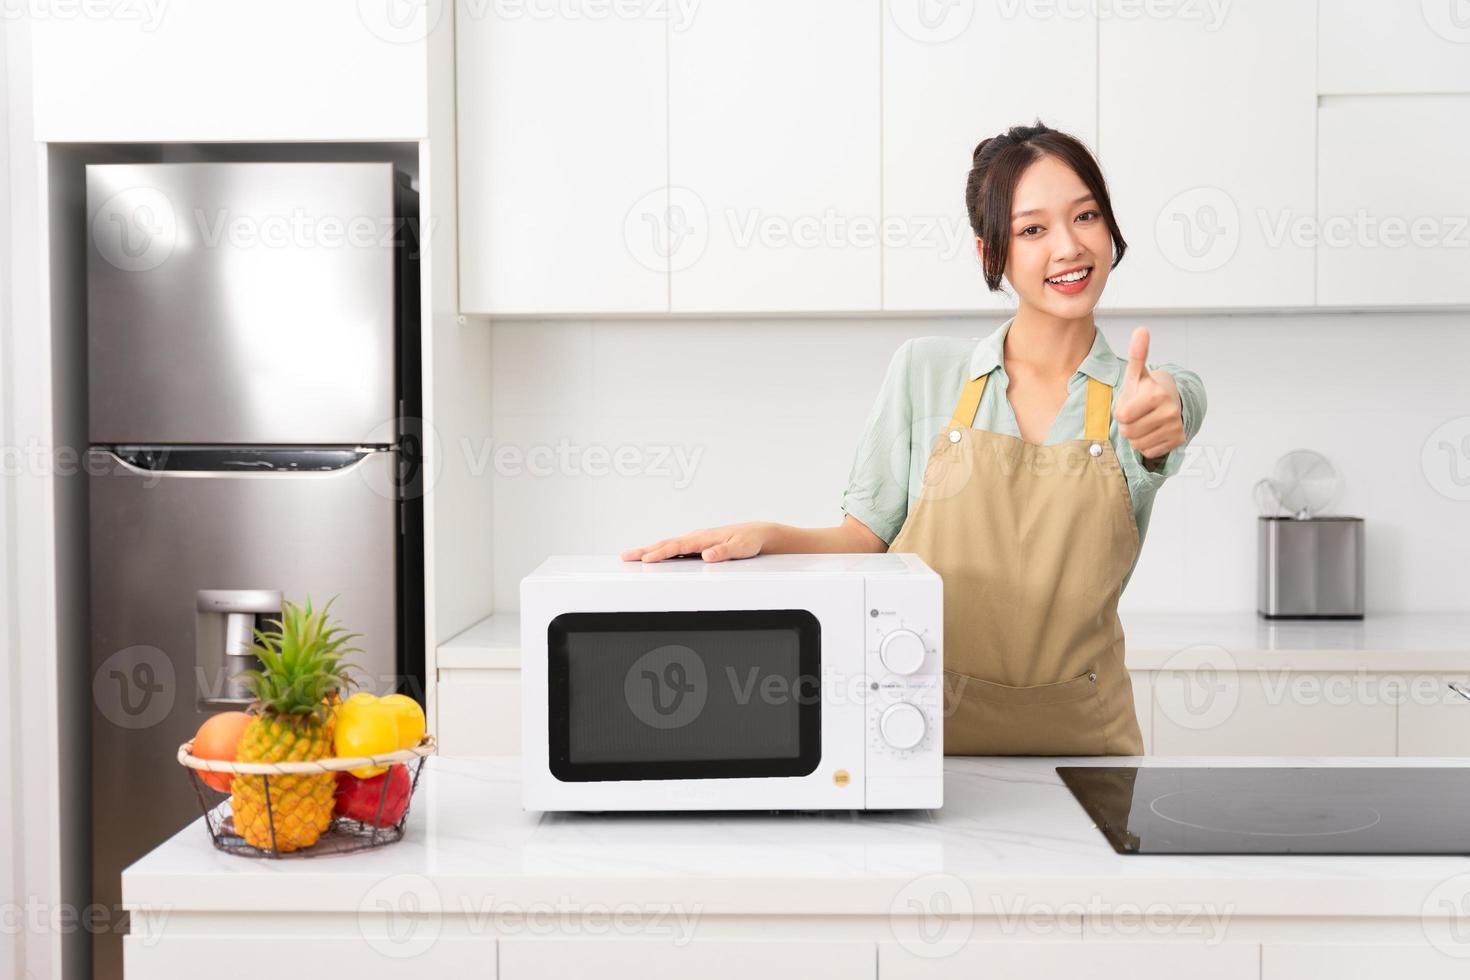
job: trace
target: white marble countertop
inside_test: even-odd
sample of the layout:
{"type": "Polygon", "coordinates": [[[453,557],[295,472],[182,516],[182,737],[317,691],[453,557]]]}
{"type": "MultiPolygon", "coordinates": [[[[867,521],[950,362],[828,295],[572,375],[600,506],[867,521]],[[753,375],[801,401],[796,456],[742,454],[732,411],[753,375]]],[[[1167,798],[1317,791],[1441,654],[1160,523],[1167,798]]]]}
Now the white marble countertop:
{"type": "MultiPolygon", "coordinates": [[[[1344,670],[1470,673],[1470,613],[1372,613],[1360,621],[1269,621],[1251,611],[1230,613],[1123,613],[1127,666],[1134,670],[1189,670],[1208,663],[1217,669],[1268,670],[1344,670]]],[[[437,647],[439,669],[518,669],[520,660],[519,615],[511,611],[490,616],[437,647]]]]}
{"type": "Polygon", "coordinates": [[[1114,758],[947,758],[946,803],[936,811],[882,812],[565,815],[524,812],[520,804],[517,758],[435,758],[428,762],[403,841],[364,853],[295,860],[248,859],[214,850],[198,821],[124,871],[123,894],[126,907],[196,912],[344,913],[361,911],[387,881],[428,889],[441,908],[532,907],[538,903],[690,903],[712,914],[889,914],[905,888],[930,875],[950,876],[995,905],[976,914],[1002,914],[1017,901],[1057,905],[1091,898],[1106,903],[1210,903],[1240,916],[1420,916],[1437,884],[1470,872],[1470,857],[1116,855],[1054,772],[1059,764],[1453,766],[1464,760],[1401,758],[1114,758]]]}

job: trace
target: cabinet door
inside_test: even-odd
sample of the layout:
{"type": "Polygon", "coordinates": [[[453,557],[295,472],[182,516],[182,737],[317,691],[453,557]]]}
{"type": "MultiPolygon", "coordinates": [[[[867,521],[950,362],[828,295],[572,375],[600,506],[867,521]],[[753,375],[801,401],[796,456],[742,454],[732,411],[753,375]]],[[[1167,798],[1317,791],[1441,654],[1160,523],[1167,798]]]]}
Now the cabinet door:
{"type": "Polygon", "coordinates": [[[1415,980],[1462,980],[1469,972],[1470,939],[1457,919],[1436,921],[1425,919],[1425,932],[1431,942],[1418,944],[1386,945],[1311,944],[1293,945],[1266,944],[1261,947],[1260,980],[1297,980],[1304,977],[1321,977],[1336,980],[1380,980],[1385,977],[1411,977],[1415,980]]]}
{"type": "Polygon", "coordinates": [[[1463,675],[1415,675],[1405,678],[1405,695],[1398,712],[1398,754],[1402,756],[1470,756],[1470,703],[1447,687],[1448,682],[1455,681],[1463,685],[1470,685],[1470,677],[1463,675]]]}
{"type": "Polygon", "coordinates": [[[1243,0],[1227,6],[1200,4],[1137,5],[1128,16],[1117,10],[1099,24],[1099,139],[1102,162],[1128,251],[1106,288],[1104,308],[1166,308],[1306,306],[1313,302],[1313,251],[1309,233],[1313,211],[1316,92],[1312,50],[1315,43],[1315,0],[1243,0]]]}
{"type": "Polygon", "coordinates": [[[1295,671],[1158,671],[1153,678],[1152,753],[1159,755],[1321,755],[1394,756],[1398,707],[1403,695],[1401,678],[1348,671],[1336,674],[1295,671]]]}
{"type": "Polygon", "coordinates": [[[1318,50],[1319,92],[1323,94],[1433,92],[1470,92],[1470,6],[1463,0],[1425,0],[1411,3],[1400,0],[1333,0],[1319,5],[1320,39],[1318,50]]]}
{"type": "Polygon", "coordinates": [[[210,0],[153,0],[149,2],[94,5],[110,16],[92,16],[87,5],[43,5],[58,15],[36,17],[32,25],[36,139],[43,141],[173,141],[421,139],[427,136],[427,38],[430,31],[450,29],[440,1],[403,6],[406,20],[388,16],[389,3],[302,3],[291,0],[257,0],[248,4],[217,3],[210,0]]]}
{"type": "Polygon", "coordinates": [[[883,4],[883,309],[964,311],[1014,308],[1014,298],[1008,293],[990,293],[985,285],[966,208],[965,189],[974,149],[981,140],[1015,126],[1041,122],[1074,135],[1090,147],[1096,144],[1097,68],[1096,14],[1083,4],[1065,18],[1055,7],[1036,5],[903,2],[883,4]],[[1038,70],[1040,52],[1045,52],[1045,71],[1038,70]]]}
{"type": "Polygon", "coordinates": [[[673,312],[878,310],[880,304],[879,191],[879,0],[705,0],[687,25],[669,33],[669,169],[671,212],[679,220],[671,238],[671,299],[673,312]]]}
{"type": "Polygon", "coordinates": [[[442,669],[438,672],[437,705],[437,740],[440,754],[449,756],[519,755],[521,723],[519,670],[442,669]]]}
{"type": "Polygon", "coordinates": [[[457,19],[459,257],[460,307],[469,313],[502,314],[666,312],[668,308],[668,249],[663,239],[667,208],[665,20],[650,14],[627,18],[604,4],[598,17],[576,5],[486,4],[462,0],[457,19]]]}
{"type": "MultiPolygon", "coordinates": [[[[976,978],[1002,978],[1020,980],[1084,977],[1094,980],[1174,980],[1183,976],[1196,980],[1257,980],[1259,947],[1249,943],[1204,943],[1211,936],[1201,935],[1200,942],[1049,942],[1045,941],[971,942],[957,948],[940,946],[925,948],[919,941],[902,944],[887,942],[879,944],[879,973],[884,980],[972,980],[976,978]]],[[[1114,934],[1129,928],[1147,936],[1149,928],[1168,931],[1161,921],[1146,926],[1141,917],[1131,921],[1121,914],[1118,920],[1107,924],[1114,934]]]]}
{"type": "Polygon", "coordinates": [[[658,925],[650,921],[634,928],[666,933],[665,941],[642,939],[535,940],[505,939],[499,942],[499,976],[508,980],[529,980],[551,977],[596,977],[600,980],[748,980],[805,980],[817,976],[876,980],[877,966],[873,943],[863,941],[721,940],[691,940],[679,930],[694,927],[671,913],[658,925]]]}
{"type": "Polygon", "coordinates": [[[1470,304],[1470,182],[1464,178],[1470,170],[1470,95],[1430,95],[1387,98],[1324,99],[1319,116],[1319,183],[1318,212],[1322,240],[1318,248],[1318,304],[1334,306],[1470,304]]]}

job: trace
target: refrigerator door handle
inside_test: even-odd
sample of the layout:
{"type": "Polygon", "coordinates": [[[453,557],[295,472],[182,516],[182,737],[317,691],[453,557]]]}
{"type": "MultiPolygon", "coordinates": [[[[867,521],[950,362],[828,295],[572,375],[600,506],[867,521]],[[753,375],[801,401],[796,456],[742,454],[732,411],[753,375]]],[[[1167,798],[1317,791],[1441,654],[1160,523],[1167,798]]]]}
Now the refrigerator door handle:
{"type": "MultiPolygon", "coordinates": [[[[117,452],[116,448],[95,446],[88,449],[89,456],[103,461],[97,465],[114,467],[113,471],[155,480],[169,478],[212,479],[222,478],[237,479],[295,477],[333,477],[354,471],[364,466],[370,458],[380,453],[397,451],[395,446],[361,446],[348,449],[311,453],[317,464],[307,468],[277,468],[267,464],[254,469],[239,465],[229,468],[213,467],[171,468],[166,465],[171,451],[182,456],[199,451],[195,449],[173,449],[162,447],[155,451],[164,465],[150,467],[141,466],[117,452]],[[335,465],[320,465],[328,461],[335,465]]],[[[250,456],[251,450],[231,448],[220,453],[234,457],[250,456]]],[[[306,450],[282,450],[280,455],[305,454],[306,450]]]]}

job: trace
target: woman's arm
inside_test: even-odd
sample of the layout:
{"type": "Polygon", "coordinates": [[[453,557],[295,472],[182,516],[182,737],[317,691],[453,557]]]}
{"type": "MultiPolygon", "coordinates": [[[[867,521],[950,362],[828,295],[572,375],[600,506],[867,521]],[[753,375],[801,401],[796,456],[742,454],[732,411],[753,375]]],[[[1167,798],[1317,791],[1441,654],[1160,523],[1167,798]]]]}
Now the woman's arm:
{"type": "Polygon", "coordinates": [[[622,560],[652,562],[684,554],[698,554],[707,562],[746,558],[761,554],[806,553],[874,553],[887,551],[887,544],[852,515],[845,515],[842,524],[836,527],[804,528],[767,522],[751,522],[698,530],[682,536],[662,540],[646,547],[628,549],[621,554],[622,560]]]}

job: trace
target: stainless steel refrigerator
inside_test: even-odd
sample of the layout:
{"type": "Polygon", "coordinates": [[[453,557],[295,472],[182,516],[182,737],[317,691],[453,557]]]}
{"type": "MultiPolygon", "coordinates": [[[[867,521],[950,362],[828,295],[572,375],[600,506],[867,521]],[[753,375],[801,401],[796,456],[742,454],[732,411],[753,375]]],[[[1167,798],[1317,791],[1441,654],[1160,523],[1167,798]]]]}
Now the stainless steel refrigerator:
{"type": "Polygon", "coordinates": [[[282,598],[321,605],[334,596],[333,613],[353,632],[364,689],[423,694],[422,557],[416,195],[390,163],[113,164],[87,167],[92,731],[91,779],[93,899],[114,914],[94,935],[94,977],[121,977],[120,873],[126,866],[201,815],[199,801],[175,753],[211,713],[249,704],[234,675],[254,663],[248,649],[253,629],[279,613],[282,598]]]}

